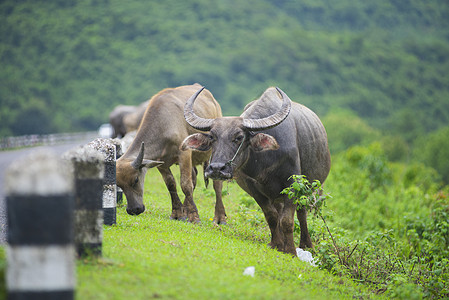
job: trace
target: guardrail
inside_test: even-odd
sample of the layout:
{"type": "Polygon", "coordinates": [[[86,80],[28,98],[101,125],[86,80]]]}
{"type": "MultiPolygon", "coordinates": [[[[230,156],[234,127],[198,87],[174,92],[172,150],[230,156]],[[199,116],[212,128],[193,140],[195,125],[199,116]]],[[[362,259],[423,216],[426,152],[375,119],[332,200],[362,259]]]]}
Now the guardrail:
{"type": "Polygon", "coordinates": [[[25,147],[40,146],[51,146],[57,144],[69,142],[82,140],[93,139],[97,138],[99,135],[97,131],[90,131],[88,132],[66,133],[60,133],[44,135],[27,135],[11,137],[0,138],[0,150],[15,148],[25,147]]]}

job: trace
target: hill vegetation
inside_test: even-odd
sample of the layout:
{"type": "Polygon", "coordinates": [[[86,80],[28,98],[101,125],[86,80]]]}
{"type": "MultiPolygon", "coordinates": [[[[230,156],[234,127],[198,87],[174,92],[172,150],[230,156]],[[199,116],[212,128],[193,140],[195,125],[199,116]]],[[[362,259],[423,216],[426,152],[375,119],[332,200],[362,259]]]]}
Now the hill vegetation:
{"type": "Polygon", "coordinates": [[[409,143],[417,136],[447,125],[449,120],[449,77],[445,75],[449,69],[449,4],[439,1],[401,1],[385,0],[368,3],[345,0],[297,1],[268,0],[262,1],[216,1],[194,0],[182,2],[171,0],[161,2],[149,1],[86,0],[78,1],[26,1],[3,1],[0,5],[1,26],[0,31],[0,81],[1,121],[0,136],[61,131],[92,129],[107,121],[107,115],[116,104],[136,104],[144,101],[163,88],[199,82],[208,87],[220,102],[225,114],[238,114],[246,103],[260,95],[268,85],[279,85],[296,101],[306,104],[323,116],[339,108],[350,110],[374,128],[401,136],[409,143]]]}
{"type": "Polygon", "coordinates": [[[358,144],[366,145],[375,140],[381,141],[390,160],[418,160],[436,168],[448,184],[449,180],[449,162],[442,146],[448,140],[449,106],[449,6],[446,2],[415,0],[406,1],[384,0],[366,2],[319,0],[289,1],[285,0],[243,1],[193,0],[180,2],[171,0],[161,2],[151,1],[86,0],[76,1],[7,1],[0,2],[0,137],[26,134],[91,130],[108,121],[108,114],[117,104],[139,104],[163,88],[199,82],[211,90],[219,101],[225,115],[238,115],[246,103],[256,98],[270,85],[279,86],[295,101],[305,104],[318,113],[327,127],[332,154],[358,144]]]}

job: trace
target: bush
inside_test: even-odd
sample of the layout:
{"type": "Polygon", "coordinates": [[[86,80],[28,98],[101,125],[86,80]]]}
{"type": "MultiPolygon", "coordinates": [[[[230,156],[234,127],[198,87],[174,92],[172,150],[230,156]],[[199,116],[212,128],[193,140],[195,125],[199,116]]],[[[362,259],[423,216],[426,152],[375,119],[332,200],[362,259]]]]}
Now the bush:
{"type": "Polygon", "coordinates": [[[328,136],[330,149],[331,153],[334,154],[341,152],[355,145],[365,145],[373,142],[377,138],[379,137],[380,133],[370,127],[361,119],[349,111],[343,111],[339,112],[333,112],[328,114],[323,120],[328,136]]]}
{"type": "Polygon", "coordinates": [[[315,235],[321,230],[311,230],[312,237],[316,246],[313,253],[319,260],[319,268],[328,269],[331,273],[341,276],[348,276],[359,282],[370,285],[378,293],[385,293],[392,297],[402,299],[420,299],[424,298],[437,299],[449,296],[449,253],[448,234],[449,230],[448,221],[448,205],[447,201],[442,205],[437,205],[432,212],[433,219],[424,221],[418,220],[410,221],[405,232],[392,230],[384,231],[373,231],[364,238],[357,240],[351,239],[348,232],[337,227],[328,228],[330,234],[326,238],[323,234],[315,235]]]}
{"type": "MultiPolygon", "coordinates": [[[[332,200],[327,202],[332,211],[319,206],[319,212],[309,225],[309,230],[315,247],[313,251],[321,268],[339,276],[346,276],[370,286],[377,293],[384,293],[389,297],[401,299],[437,299],[449,296],[449,211],[448,188],[438,191],[439,185],[435,171],[420,164],[399,167],[387,161],[380,144],[373,144],[367,147],[354,147],[333,158],[334,166],[327,183],[326,190],[332,190],[332,200]]],[[[284,191],[296,200],[299,205],[308,205],[312,210],[318,199],[316,191],[322,192],[321,184],[317,182],[313,185],[307,181],[302,176],[298,176],[293,184],[284,191]]],[[[296,227],[295,232],[299,237],[299,231],[296,227]]]]}
{"type": "Polygon", "coordinates": [[[420,161],[426,165],[433,168],[438,171],[446,185],[449,184],[449,126],[445,127],[432,133],[417,140],[415,147],[414,156],[416,160],[420,161]]]}

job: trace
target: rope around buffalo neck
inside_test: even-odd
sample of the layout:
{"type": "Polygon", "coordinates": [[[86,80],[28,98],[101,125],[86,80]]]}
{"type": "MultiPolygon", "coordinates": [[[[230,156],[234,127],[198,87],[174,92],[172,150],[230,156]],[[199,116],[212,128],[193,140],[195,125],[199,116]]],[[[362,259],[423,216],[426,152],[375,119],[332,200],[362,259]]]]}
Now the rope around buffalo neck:
{"type": "Polygon", "coordinates": [[[245,139],[246,136],[244,136],[241,143],[238,148],[232,159],[225,163],[225,165],[230,166],[234,163],[233,162],[235,159],[238,153],[242,147],[243,143],[244,143],[245,139]]]}

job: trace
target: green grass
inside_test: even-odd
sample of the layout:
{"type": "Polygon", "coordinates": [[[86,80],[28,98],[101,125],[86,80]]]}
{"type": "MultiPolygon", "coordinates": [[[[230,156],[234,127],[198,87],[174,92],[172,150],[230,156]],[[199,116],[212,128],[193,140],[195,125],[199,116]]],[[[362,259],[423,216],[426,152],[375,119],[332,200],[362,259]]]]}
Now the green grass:
{"type": "MultiPolygon", "coordinates": [[[[212,223],[214,208],[214,194],[212,188],[206,189],[201,179],[195,193],[196,203],[202,220],[200,224],[169,220],[171,203],[162,180],[156,170],[150,170],[147,175],[144,199],[147,210],[139,216],[126,215],[125,206],[120,206],[117,211],[117,225],[104,227],[103,254],[101,258],[88,257],[77,261],[77,276],[76,299],[181,299],[378,299],[376,295],[365,286],[356,283],[344,277],[337,277],[290,256],[278,252],[265,245],[269,242],[270,234],[259,208],[235,183],[227,183],[224,187],[224,200],[228,217],[228,226],[217,226],[212,223]],[[244,269],[250,266],[255,266],[255,277],[243,275],[244,269]]],[[[3,275],[6,268],[5,250],[3,246],[0,250],[0,274],[3,275]]],[[[0,278],[0,300],[6,294],[4,280],[0,278]]]]}
{"type": "MultiPolygon", "coordinates": [[[[270,239],[270,233],[260,209],[255,202],[234,183],[224,183],[224,202],[228,217],[228,226],[217,226],[212,223],[215,199],[213,189],[206,189],[201,178],[194,196],[202,222],[198,224],[169,220],[171,201],[162,179],[156,170],[150,170],[146,177],[144,200],[147,210],[139,216],[127,216],[124,205],[118,207],[117,225],[104,227],[103,254],[101,258],[88,258],[77,261],[77,299],[149,299],[153,298],[176,299],[184,298],[211,299],[375,299],[379,298],[416,299],[426,298],[433,299],[447,298],[447,237],[448,189],[439,190],[433,171],[422,167],[402,167],[397,164],[390,164],[370,146],[369,148],[354,148],[333,159],[333,170],[325,185],[325,191],[331,194],[325,214],[336,243],[332,242],[321,219],[309,217],[309,229],[315,244],[314,254],[321,259],[323,270],[266,247],[270,239]],[[243,276],[243,270],[251,265],[256,269],[255,277],[243,276]]],[[[6,267],[5,249],[0,247],[0,299],[5,298],[4,271],[6,267]]],[[[180,177],[178,169],[173,168],[176,177],[180,177]]]]}
{"type": "Polygon", "coordinates": [[[104,228],[103,257],[99,260],[90,258],[77,261],[77,299],[149,299],[154,298],[177,299],[326,299],[373,298],[372,294],[364,287],[344,278],[332,276],[328,273],[292,257],[268,248],[270,233],[257,207],[248,198],[235,183],[224,184],[225,195],[224,200],[227,211],[229,226],[217,226],[212,223],[214,200],[213,188],[205,189],[201,179],[195,193],[195,199],[203,223],[195,225],[185,222],[169,220],[171,202],[162,180],[156,170],[150,170],[147,175],[144,199],[147,210],[139,216],[130,216],[126,214],[124,206],[118,208],[117,225],[104,228]],[[255,266],[255,277],[243,276],[243,270],[249,266],[255,266]]]}

